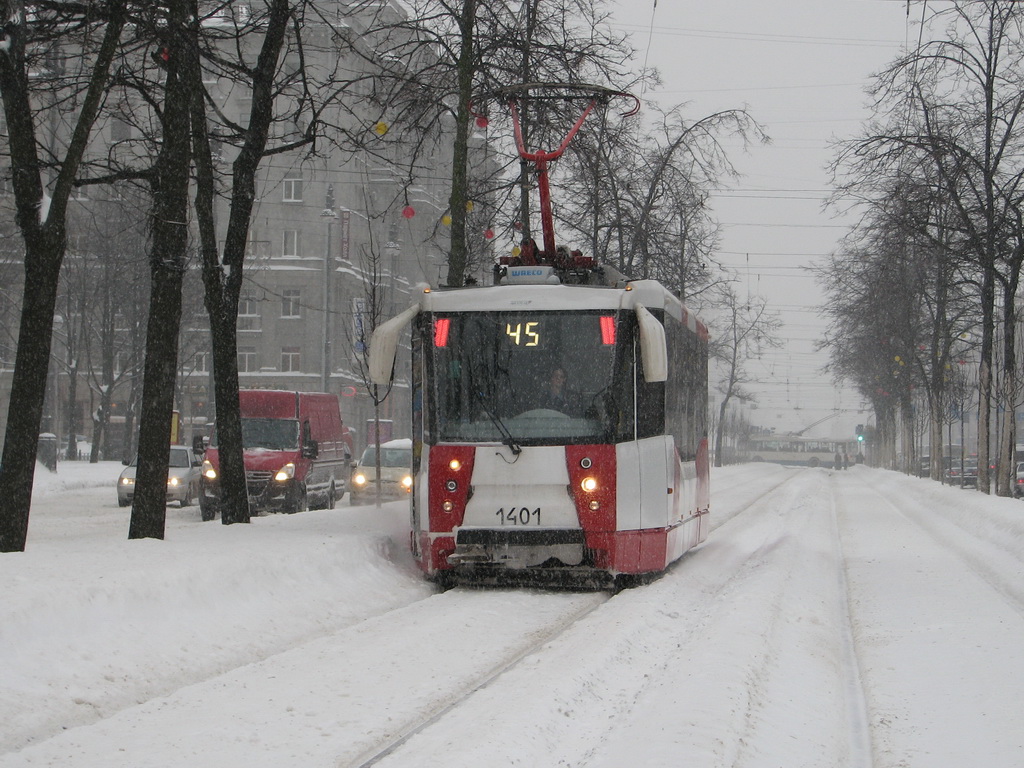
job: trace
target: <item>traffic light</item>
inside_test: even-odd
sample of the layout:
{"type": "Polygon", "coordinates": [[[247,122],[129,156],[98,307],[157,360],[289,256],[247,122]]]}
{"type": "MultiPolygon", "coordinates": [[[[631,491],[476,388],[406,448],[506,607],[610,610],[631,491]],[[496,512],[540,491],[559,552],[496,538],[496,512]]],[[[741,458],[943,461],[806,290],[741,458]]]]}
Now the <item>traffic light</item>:
{"type": "Polygon", "coordinates": [[[859,423],[856,427],[855,431],[858,443],[864,443],[864,425],[859,423]]]}

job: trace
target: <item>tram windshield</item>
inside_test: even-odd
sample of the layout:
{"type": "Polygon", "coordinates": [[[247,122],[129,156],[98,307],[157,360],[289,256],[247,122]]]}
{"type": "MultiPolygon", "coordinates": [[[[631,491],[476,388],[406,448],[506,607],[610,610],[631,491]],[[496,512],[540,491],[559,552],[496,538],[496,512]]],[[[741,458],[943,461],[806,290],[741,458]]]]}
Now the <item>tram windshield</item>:
{"type": "Polygon", "coordinates": [[[622,347],[623,328],[614,311],[476,312],[433,316],[430,344],[432,424],[439,441],[503,441],[510,439],[523,444],[547,444],[609,441],[613,426],[616,396],[616,350],[622,347]]]}

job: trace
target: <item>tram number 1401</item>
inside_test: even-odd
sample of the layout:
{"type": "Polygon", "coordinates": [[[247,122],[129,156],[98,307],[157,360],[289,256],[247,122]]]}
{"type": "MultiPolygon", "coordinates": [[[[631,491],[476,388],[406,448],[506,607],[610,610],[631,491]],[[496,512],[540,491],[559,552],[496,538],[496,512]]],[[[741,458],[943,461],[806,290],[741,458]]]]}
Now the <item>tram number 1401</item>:
{"type": "Polygon", "coordinates": [[[508,509],[500,508],[495,514],[499,519],[501,525],[521,526],[536,525],[540,525],[541,517],[541,510],[538,508],[532,510],[526,507],[512,507],[508,509]]]}

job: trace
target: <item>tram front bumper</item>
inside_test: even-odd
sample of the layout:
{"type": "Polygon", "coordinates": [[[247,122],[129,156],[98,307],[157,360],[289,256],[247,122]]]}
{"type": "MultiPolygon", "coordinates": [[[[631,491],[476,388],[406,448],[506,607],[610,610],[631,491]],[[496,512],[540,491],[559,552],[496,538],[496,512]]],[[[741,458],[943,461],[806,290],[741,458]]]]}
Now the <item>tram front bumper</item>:
{"type": "Polygon", "coordinates": [[[456,547],[454,552],[448,556],[448,563],[453,566],[468,565],[497,565],[512,569],[533,567],[554,561],[567,566],[578,566],[584,562],[586,552],[584,530],[577,529],[508,530],[494,529],[461,528],[456,530],[456,547]]]}

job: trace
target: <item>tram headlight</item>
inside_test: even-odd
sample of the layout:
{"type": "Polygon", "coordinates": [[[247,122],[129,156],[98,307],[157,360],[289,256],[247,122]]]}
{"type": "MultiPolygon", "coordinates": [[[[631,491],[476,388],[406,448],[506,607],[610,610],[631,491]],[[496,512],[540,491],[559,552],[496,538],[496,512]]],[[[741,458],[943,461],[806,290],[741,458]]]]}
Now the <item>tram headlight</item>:
{"type": "Polygon", "coordinates": [[[587,476],[581,482],[581,487],[584,492],[591,493],[597,490],[598,486],[598,482],[596,478],[591,476],[587,476]]]}
{"type": "Polygon", "coordinates": [[[366,475],[362,473],[358,473],[352,477],[352,481],[355,485],[360,486],[364,486],[367,481],[366,475]]]}
{"type": "Polygon", "coordinates": [[[456,458],[452,458],[449,463],[449,468],[453,471],[459,471],[461,467],[461,462],[456,458]]]}
{"type": "Polygon", "coordinates": [[[275,481],[282,482],[292,479],[295,473],[295,465],[290,462],[277,471],[274,477],[275,481]]]}
{"type": "Polygon", "coordinates": [[[411,490],[413,482],[413,479],[411,475],[405,475],[400,482],[402,486],[407,492],[411,490]]]}
{"type": "Polygon", "coordinates": [[[217,477],[217,471],[209,460],[203,460],[202,473],[207,480],[215,480],[217,477]]]}

